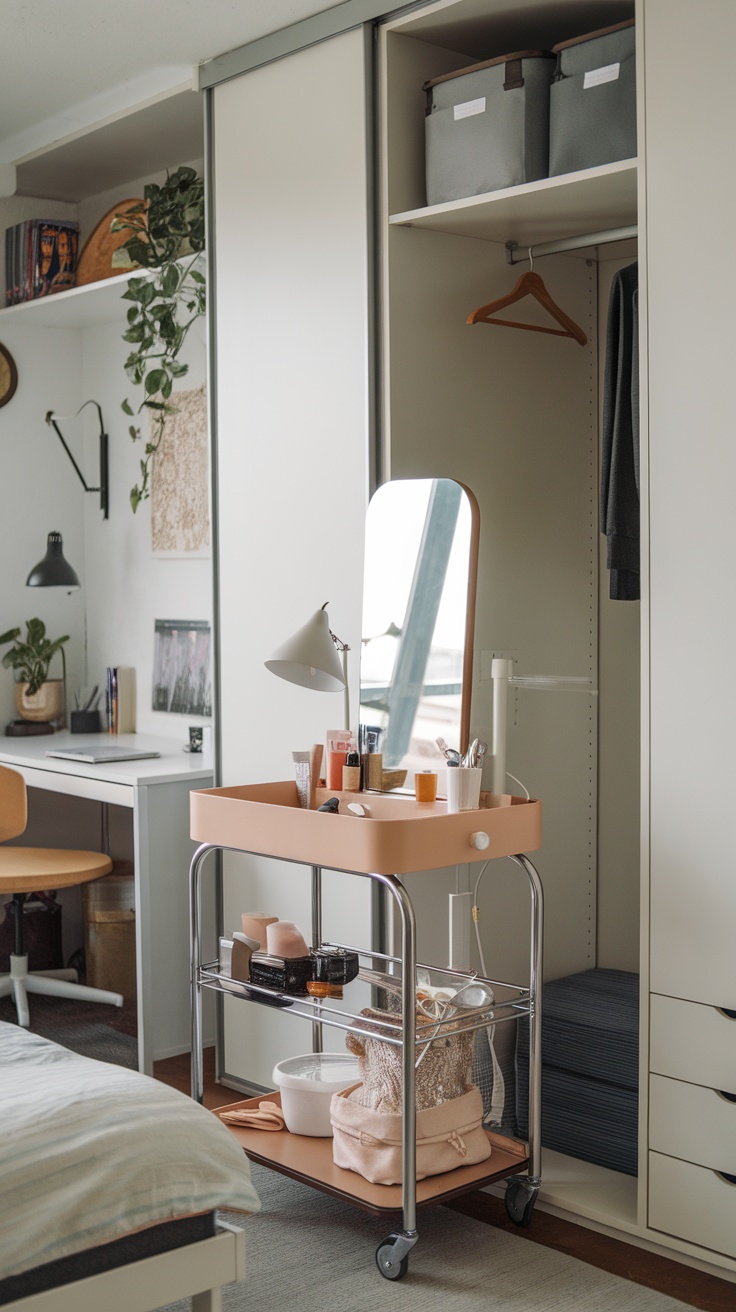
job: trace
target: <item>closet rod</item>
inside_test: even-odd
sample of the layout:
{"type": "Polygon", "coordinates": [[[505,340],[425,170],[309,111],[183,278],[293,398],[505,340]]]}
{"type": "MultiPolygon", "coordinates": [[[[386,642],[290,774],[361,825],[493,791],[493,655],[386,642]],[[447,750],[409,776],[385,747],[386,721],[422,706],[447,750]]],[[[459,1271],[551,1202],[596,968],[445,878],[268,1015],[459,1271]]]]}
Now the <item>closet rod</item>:
{"type": "Polygon", "coordinates": [[[636,238],[639,232],[636,224],[622,227],[534,245],[526,247],[515,241],[505,242],[507,263],[512,266],[528,259],[530,250],[533,258],[546,255],[636,238]]]}

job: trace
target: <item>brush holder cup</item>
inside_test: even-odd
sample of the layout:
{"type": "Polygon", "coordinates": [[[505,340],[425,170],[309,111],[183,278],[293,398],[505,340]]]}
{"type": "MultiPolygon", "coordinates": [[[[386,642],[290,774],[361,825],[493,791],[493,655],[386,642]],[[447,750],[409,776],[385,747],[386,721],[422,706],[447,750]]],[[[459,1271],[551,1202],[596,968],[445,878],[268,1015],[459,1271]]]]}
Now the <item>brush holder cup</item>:
{"type": "Polygon", "coordinates": [[[98,733],[102,732],[101,718],[99,710],[75,710],[70,712],[70,729],[71,733],[79,734],[84,733],[98,733]]]}
{"type": "Polygon", "coordinates": [[[447,770],[447,805],[448,813],[455,813],[463,811],[478,809],[480,801],[480,794],[482,771],[481,767],[455,767],[447,770]]]}

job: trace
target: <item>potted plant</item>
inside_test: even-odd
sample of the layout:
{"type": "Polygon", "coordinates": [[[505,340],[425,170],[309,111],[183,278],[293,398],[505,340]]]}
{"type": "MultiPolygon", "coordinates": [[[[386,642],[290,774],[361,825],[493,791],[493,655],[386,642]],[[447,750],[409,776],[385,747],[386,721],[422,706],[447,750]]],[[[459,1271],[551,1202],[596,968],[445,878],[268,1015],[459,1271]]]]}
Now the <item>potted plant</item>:
{"type": "Polygon", "coordinates": [[[9,643],[13,644],[2,658],[2,666],[15,670],[16,678],[16,707],[20,719],[46,723],[64,717],[64,690],[66,678],[65,657],[62,645],[69,640],[69,634],[52,641],[47,637],[44,623],[37,617],[26,622],[26,636],[24,642],[20,637],[22,631],[20,627],[9,630],[0,637],[0,646],[9,643]],[[57,652],[61,652],[63,672],[62,678],[49,680],[48,673],[51,661],[57,652]]]}
{"type": "MultiPolygon", "coordinates": [[[[132,234],[123,245],[133,262],[155,272],[154,277],[131,277],[122,298],[130,302],[124,339],[133,348],[124,365],[129,381],[143,388],[143,397],[135,411],[127,398],[121,405],[128,416],[148,412],[151,427],[140,464],[141,480],[129,493],[133,511],[149,496],[150,465],[160,443],[166,416],[177,411],[172,395],[173,383],[188,373],[188,365],[178,358],[190,327],[205,311],[206,300],[203,255],[205,232],[203,179],[192,169],[184,165],[168,176],[164,184],[147,184],[143,201],[114,218],[111,231],[132,230],[132,234]]],[[[134,442],[141,440],[141,428],[132,424],[128,430],[134,442]]]]}

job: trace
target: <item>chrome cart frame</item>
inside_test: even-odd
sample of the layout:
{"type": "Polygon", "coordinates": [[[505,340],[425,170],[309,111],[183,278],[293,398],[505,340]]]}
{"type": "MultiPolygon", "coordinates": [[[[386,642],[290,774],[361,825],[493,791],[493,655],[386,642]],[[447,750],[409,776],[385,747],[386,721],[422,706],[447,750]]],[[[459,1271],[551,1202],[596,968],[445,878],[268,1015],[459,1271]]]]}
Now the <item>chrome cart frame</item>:
{"type": "MultiPolygon", "coordinates": [[[[417,1047],[442,1034],[437,1022],[416,1024],[416,932],[414,910],[407,891],[398,876],[349,870],[342,873],[372,879],[389,891],[401,918],[401,956],[397,958],[359,948],[353,950],[400,972],[403,980],[401,1022],[396,1025],[396,1035],[384,1040],[402,1047],[402,1182],[400,1194],[401,1227],[392,1231],[378,1247],[375,1257],[380,1271],[388,1279],[400,1279],[407,1271],[409,1253],[418,1240],[417,1219],[415,1066],[417,1047]]],[[[530,980],[529,989],[496,981],[481,981],[512,995],[483,1016],[458,1026],[456,1017],[451,1026],[454,1033],[528,1016],[530,1031],[529,1090],[529,1134],[527,1154],[515,1164],[459,1188],[442,1189],[443,1177],[432,1177],[441,1184],[430,1201],[437,1201],[508,1175],[505,1199],[508,1216],[520,1226],[529,1222],[541,1183],[541,991],[543,952],[543,891],[538,871],[526,855],[518,854],[508,857],[527,874],[531,891],[530,980]]],[[[313,1051],[321,1051],[322,1025],[330,1025],[357,1034],[369,1034],[362,1017],[330,1006],[327,1002],[296,995],[277,994],[264,987],[233,980],[220,973],[218,963],[201,964],[202,876],[206,856],[217,851],[249,852],[246,848],[205,842],[195,851],[190,868],[190,928],[192,1028],[192,1098],[203,1101],[202,1028],[202,988],[272,1005],[275,995],[291,1014],[312,1020],[313,1051]]],[[[322,944],[322,866],[312,865],[312,944],[322,944]]],[[[378,1208],[340,1191],[340,1196],[375,1213],[396,1211],[395,1205],[378,1208]]],[[[323,1181],[314,1178],[306,1182],[332,1193],[323,1181]]],[[[267,1161],[275,1169],[286,1169],[275,1162],[267,1161]]],[[[390,1193],[395,1187],[378,1186],[390,1193]]]]}

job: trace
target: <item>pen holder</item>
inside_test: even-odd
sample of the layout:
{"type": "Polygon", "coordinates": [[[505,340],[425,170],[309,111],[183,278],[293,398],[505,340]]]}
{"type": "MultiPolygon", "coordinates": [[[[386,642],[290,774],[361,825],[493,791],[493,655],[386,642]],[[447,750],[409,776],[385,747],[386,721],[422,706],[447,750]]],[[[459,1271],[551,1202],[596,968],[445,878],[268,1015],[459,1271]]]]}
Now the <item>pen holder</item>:
{"type": "Polygon", "coordinates": [[[480,767],[456,767],[447,769],[447,805],[448,813],[453,813],[475,809],[479,807],[482,770],[480,767]]]}
{"type": "Polygon", "coordinates": [[[70,714],[70,729],[71,733],[98,733],[102,732],[101,718],[99,710],[73,710],[70,714]]]}

